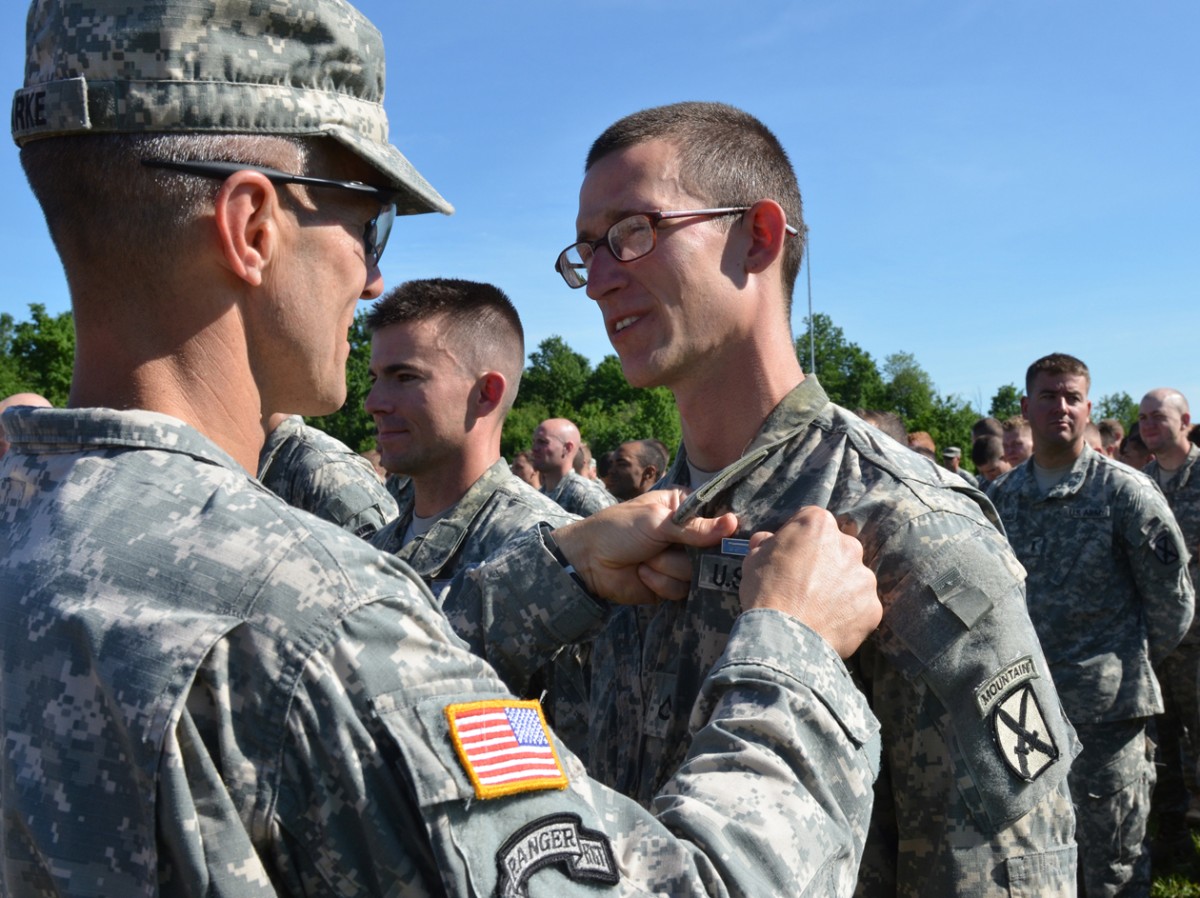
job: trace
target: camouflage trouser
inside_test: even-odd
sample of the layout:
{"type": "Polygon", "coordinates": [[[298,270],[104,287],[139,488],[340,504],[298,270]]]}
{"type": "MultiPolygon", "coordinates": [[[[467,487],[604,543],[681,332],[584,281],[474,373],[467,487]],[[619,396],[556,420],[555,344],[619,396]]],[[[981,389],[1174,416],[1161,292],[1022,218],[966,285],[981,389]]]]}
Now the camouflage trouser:
{"type": "Polygon", "coordinates": [[[1200,736],[1200,645],[1187,644],[1180,646],[1157,667],[1156,672],[1164,695],[1164,712],[1156,718],[1160,781],[1156,797],[1163,807],[1156,808],[1155,813],[1166,818],[1166,825],[1182,828],[1189,797],[1200,794],[1200,776],[1197,769],[1200,764],[1196,744],[1200,736]]]}
{"type": "Polygon", "coordinates": [[[1079,894],[1085,898],[1148,898],[1150,891],[1150,861],[1146,838],[1151,793],[1155,777],[1151,750],[1146,735],[1146,718],[1134,720],[1076,726],[1084,750],[1071,767],[1069,779],[1076,816],[1076,834],[1079,851],[1079,894]]]}

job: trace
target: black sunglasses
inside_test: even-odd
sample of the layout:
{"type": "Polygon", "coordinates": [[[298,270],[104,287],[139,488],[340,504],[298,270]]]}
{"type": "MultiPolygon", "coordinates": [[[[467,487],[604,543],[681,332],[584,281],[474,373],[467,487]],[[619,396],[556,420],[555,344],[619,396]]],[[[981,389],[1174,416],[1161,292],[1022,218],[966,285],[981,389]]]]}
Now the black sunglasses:
{"type": "Polygon", "coordinates": [[[293,174],[260,165],[214,161],[176,161],[157,159],[142,159],[141,163],[147,167],[171,170],[199,176],[224,180],[238,171],[252,171],[261,174],[274,184],[298,184],[311,187],[340,189],[375,199],[383,207],[380,213],[367,222],[363,236],[366,254],[377,266],[386,246],[396,215],[396,198],[401,192],[395,189],[374,186],[355,181],[333,180],[293,174]]]}

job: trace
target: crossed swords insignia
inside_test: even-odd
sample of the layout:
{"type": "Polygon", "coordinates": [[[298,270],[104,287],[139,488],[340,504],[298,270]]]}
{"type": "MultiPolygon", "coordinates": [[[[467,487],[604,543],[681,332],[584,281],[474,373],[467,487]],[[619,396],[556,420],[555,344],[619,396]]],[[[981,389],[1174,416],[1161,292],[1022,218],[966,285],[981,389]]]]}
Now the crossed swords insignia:
{"type": "Polygon", "coordinates": [[[1024,684],[996,706],[993,718],[994,735],[1002,757],[1011,770],[1023,780],[1032,781],[1058,758],[1058,748],[1050,735],[1031,684],[1024,684]]]}

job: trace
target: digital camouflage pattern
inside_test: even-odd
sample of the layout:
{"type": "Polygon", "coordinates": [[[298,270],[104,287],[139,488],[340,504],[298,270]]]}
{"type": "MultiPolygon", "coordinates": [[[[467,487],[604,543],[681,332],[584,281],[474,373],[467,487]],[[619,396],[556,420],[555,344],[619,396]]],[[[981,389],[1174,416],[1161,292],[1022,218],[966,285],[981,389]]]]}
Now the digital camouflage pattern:
{"type": "MultiPolygon", "coordinates": [[[[1068,895],[1074,892],[1075,848],[1066,773],[1077,746],[1024,606],[1021,572],[983,494],[829,401],[816,379],[810,375],[775,408],[741,458],[688,497],[677,517],[736,512],[743,537],[779,526],[805,504],[827,508],[863,543],[865,563],[875,572],[885,611],[881,627],[849,662],[882,725],[883,762],[858,891],[863,896],[949,896],[1068,895]],[[1024,727],[1001,715],[1012,702],[1030,711],[1024,727]]],[[[706,674],[723,649],[737,612],[741,559],[732,545],[727,552],[694,550],[693,588],[686,602],[616,610],[593,648],[593,775],[647,804],[690,746],[696,698],[706,674]]],[[[686,451],[682,447],[663,485],[688,482],[686,451]]]]}
{"type": "MultiPolygon", "coordinates": [[[[289,507],[251,478],[221,449],[178,420],[150,412],[16,409],[3,418],[15,446],[0,465],[0,700],[5,746],[0,768],[4,895],[39,895],[493,895],[503,870],[514,895],[837,895],[849,892],[858,861],[856,837],[869,813],[876,722],[830,647],[792,618],[767,610],[742,615],[698,700],[693,751],[646,810],[587,779],[580,761],[558,745],[570,787],[479,801],[448,737],[447,705],[506,696],[493,671],[454,637],[431,594],[408,567],[342,530],[289,507]],[[612,880],[598,879],[610,846],[612,880]]],[[[543,548],[517,580],[559,594],[571,580],[543,548]]],[[[481,595],[489,589],[483,568],[475,568],[481,595]]]]}
{"type": "Polygon", "coordinates": [[[333,437],[314,427],[307,425],[300,416],[290,416],[282,421],[268,436],[260,454],[257,478],[261,483],[289,504],[309,512],[368,540],[398,514],[396,502],[380,480],[370,462],[333,437]]]}
{"type": "Polygon", "coordinates": [[[1194,594],[1187,568],[1188,551],[1167,502],[1150,478],[1085,445],[1066,476],[1046,492],[1037,483],[1032,458],[995,481],[990,492],[1016,554],[1027,570],[1027,603],[1070,720],[1080,729],[1084,749],[1071,771],[1070,784],[1077,817],[1080,869],[1087,897],[1150,894],[1149,856],[1143,846],[1154,778],[1153,758],[1146,745],[1146,719],[1163,710],[1162,695],[1153,669],[1178,646],[1193,618],[1194,594]]]}
{"type": "Polygon", "coordinates": [[[277,0],[260,4],[229,0],[89,0],[33,0],[26,25],[29,38],[24,87],[13,96],[12,135],[19,145],[41,138],[114,132],[210,132],[332,137],[369,162],[401,192],[396,202],[399,214],[454,210],[388,140],[388,120],[384,110],[385,58],[381,34],[358,10],[342,0],[277,0]]]}
{"type": "Polygon", "coordinates": [[[436,521],[428,532],[404,545],[402,541],[413,513],[414,497],[411,490],[404,492],[395,518],[371,539],[372,544],[383,551],[398,555],[430,585],[444,586],[463,568],[480,563],[521,534],[544,522],[555,528],[579,519],[511,473],[503,459],[499,459],[475,482],[450,513],[436,521]]]}
{"type": "Polygon", "coordinates": [[[615,504],[615,497],[608,493],[601,483],[584,477],[573,471],[569,471],[553,489],[543,489],[542,493],[570,513],[582,517],[587,517],[602,509],[615,504]]]}
{"type": "MultiPolygon", "coordinates": [[[[544,523],[555,529],[578,519],[512,473],[504,460],[499,458],[473,485],[450,512],[436,521],[428,532],[403,545],[403,538],[413,515],[414,495],[407,490],[394,520],[371,539],[373,545],[402,559],[416,571],[438,597],[456,574],[470,566],[477,565],[514,540],[544,523]]],[[[564,646],[551,663],[534,674],[523,695],[542,700],[547,716],[559,736],[581,758],[587,759],[587,717],[586,646],[564,646]]]]}
{"type": "Polygon", "coordinates": [[[1068,716],[1076,724],[1116,721],[1149,716],[1162,710],[1161,693],[1152,667],[1175,649],[1193,618],[1194,595],[1187,569],[1188,553],[1177,523],[1161,492],[1148,477],[1085,446],[1066,477],[1046,493],[1037,486],[1032,458],[995,481],[989,493],[1004,523],[1012,547],[1027,572],[1027,603],[1068,716]]]}
{"type": "Polygon", "coordinates": [[[1152,793],[1155,785],[1154,743],[1148,739],[1146,719],[1139,719],[1090,725],[1084,723],[1076,728],[1085,750],[1073,763],[1069,778],[1075,810],[1082,894],[1090,898],[1120,898],[1151,895],[1151,853],[1145,847],[1152,793]]]}
{"type": "MultiPolygon", "coordinates": [[[[1161,487],[1181,532],[1187,549],[1188,569],[1194,586],[1200,579],[1200,464],[1200,447],[1192,445],[1182,466],[1163,484],[1159,479],[1163,472],[1157,460],[1152,461],[1142,470],[1148,477],[1161,487]]],[[[1200,645],[1200,621],[1195,621],[1184,642],[1200,645]]]]}
{"type": "MultiPolygon", "coordinates": [[[[1160,771],[1162,782],[1158,790],[1161,806],[1154,811],[1160,815],[1160,832],[1171,830],[1178,833],[1185,852],[1190,855],[1192,848],[1184,817],[1188,808],[1189,796],[1200,794],[1200,646],[1200,616],[1194,616],[1192,625],[1179,647],[1160,664],[1157,671],[1164,694],[1165,712],[1157,719],[1157,735],[1164,762],[1160,771]]],[[[1188,568],[1194,588],[1200,581],[1200,476],[1200,447],[1191,446],[1183,465],[1163,484],[1158,477],[1164,473],[1156,460],[1149,463],[1143,470],[1163,491],[1179,526],[1189,553],[1188,568]]]]}

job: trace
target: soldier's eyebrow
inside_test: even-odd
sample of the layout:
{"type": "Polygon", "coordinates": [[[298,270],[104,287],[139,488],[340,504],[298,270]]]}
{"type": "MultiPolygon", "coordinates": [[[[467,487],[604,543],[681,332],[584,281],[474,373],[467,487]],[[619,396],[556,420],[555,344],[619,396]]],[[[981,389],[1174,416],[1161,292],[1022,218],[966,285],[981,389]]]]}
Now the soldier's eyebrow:
{"type": "Polygon", "coordinates": [[[372,378],[400,373],[410,372],[415,373],[422,373],[422,370],[412,363],[404,362],[398,363],[390,363],[378,369],[369,366],[369,373],[372,378]]]}

